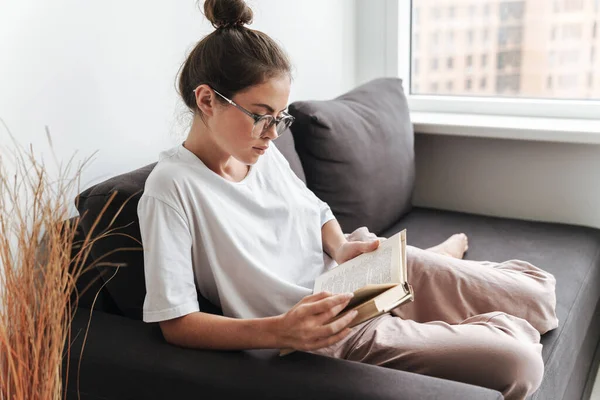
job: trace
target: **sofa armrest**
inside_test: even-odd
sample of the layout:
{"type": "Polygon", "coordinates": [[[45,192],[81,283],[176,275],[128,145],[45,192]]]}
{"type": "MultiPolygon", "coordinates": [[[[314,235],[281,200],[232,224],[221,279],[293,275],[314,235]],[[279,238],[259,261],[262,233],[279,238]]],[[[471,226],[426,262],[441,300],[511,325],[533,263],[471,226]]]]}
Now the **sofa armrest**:
{"type": "MultiPolygon", "coordinates": [[[[82,399],[103,399],[228,398],[295,399],[317,398],[324,399],[404,399],[408,400],[445,399],[503,399],[499,392],[479,387],[405,372],[302,352],[279,358],[277,350],[211,351],[184,349],[166,343],[157,324],[150,324],[94,310],[86,343],[84,348],[79,379],[79,392],[82,399]]],[[[78,308],[73,321],[69,364],[68,387],[69,398],[77,398],[77,372],[81,348],[90,311],[84,308],[78,308]]]]}

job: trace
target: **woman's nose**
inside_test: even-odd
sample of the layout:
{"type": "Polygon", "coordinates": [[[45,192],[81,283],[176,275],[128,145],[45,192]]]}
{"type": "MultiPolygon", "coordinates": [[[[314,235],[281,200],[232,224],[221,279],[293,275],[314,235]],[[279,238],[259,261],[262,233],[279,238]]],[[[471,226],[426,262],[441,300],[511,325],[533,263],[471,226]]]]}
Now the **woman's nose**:
{"type": "Polygon", "coordinates": [[[279,135],[278,135],[275,123],[272,123],[265,132],[264,131],[262,137],[268,137],[272,140],[273,140],[277,139],[279,135]]]}

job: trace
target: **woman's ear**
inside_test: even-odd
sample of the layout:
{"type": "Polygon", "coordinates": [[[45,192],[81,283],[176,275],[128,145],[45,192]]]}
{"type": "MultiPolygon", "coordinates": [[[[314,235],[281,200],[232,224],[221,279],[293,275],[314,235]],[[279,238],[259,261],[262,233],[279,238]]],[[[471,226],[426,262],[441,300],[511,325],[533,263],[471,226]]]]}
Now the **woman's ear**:
{"type": "Polygon", "coordinates": [[[201,111],[203,115],[210,116],[214,115],[215,104],[216,106],[215,97],[215,93],[207,84],[203,84],[199,86],[194,90],[197,108],[201,111]]]}

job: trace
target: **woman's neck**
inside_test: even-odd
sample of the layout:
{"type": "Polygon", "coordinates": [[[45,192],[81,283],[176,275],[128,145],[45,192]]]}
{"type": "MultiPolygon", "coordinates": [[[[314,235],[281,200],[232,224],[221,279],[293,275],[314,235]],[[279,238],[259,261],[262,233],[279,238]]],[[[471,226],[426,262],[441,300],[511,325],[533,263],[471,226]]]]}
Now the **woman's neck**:
{"type": "Polygon", "coordinates": [[[248,166],[240,162],[221,148],[213,139],[212,136],[203,122],[195,117],[192,126],[184,143],[185,148],[194,154],[211,170],[220,176],[228,180],[238,182],[244,179],[249,170],[248,166]]]}

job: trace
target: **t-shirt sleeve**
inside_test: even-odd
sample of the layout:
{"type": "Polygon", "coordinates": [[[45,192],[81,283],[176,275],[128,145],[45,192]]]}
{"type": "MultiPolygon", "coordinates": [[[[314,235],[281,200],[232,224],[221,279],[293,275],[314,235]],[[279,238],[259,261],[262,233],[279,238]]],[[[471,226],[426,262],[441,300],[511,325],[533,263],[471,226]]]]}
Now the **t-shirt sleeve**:
{"type": "Polygon", "coordinates": [[[143,195],[140,199],[137,210],[140,224],[140,231],[142,240],[146,289],[146,294],[143,306],[143,321],[148,322],[158,322],[183,316],[200,310],[198,300],[191,254],[192,240],[190,230],[187,222],[178,210],[165,202],[149,195],[143,195]]]}
{"type": "Polygon", "coordinates": [[[322,226],[329,221],[333,219],[335,219],[335,217],[328,204],[325,202],[321,200],[311,191],[307,188],[306,190],[309,190],[317,200],[319,204],[320,209],[321,221],[321,226],[322,226]]]}
{"type": "Polygon", "coordinates": [[[306,185],[295,173],[292,169],[287,160],[279,150],[276,146],[273,146],[276,152],[274,152],[275,156],[281,164],[282,164],[288,175],[295,183],[298,188],[303,191],[307,193],[319,206],[321,222],[321,226],[322,226],[329,221],[336,218],[335,217],[328,204],[316,196],[306,185]]]}

